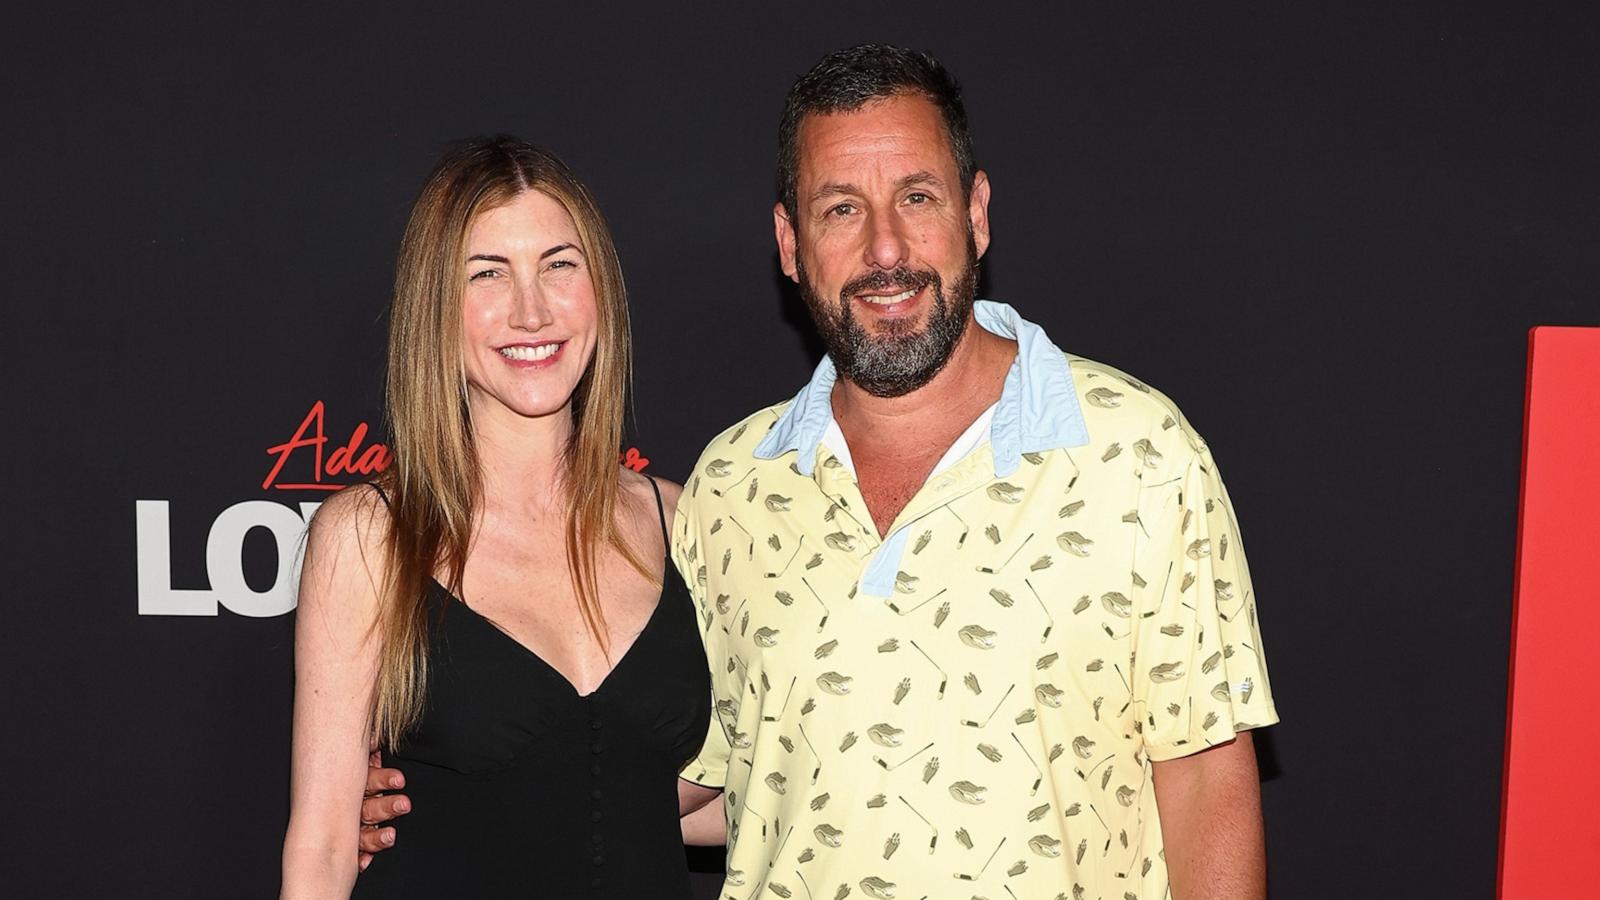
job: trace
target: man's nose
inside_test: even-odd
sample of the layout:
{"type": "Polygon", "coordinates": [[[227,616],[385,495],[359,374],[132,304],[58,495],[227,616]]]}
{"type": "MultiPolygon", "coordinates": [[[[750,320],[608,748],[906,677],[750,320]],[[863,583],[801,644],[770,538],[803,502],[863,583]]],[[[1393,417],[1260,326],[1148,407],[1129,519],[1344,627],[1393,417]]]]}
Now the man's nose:
{"type": "Polygon", "coordinates": [[[869,265],[883,269],[893,269],[902,265],[907,261],[909,244],[899,217],[892,213],[872,214],[869,219],[865,262],[869,265]]]}
{"type": "Polygon", "coordinates": [[[509,323],[512,327],[530,331],[536,331],[552,323],[553,319],[549,305],[540,285],[536,281],[517,283],[509,318],[509,323]]]}

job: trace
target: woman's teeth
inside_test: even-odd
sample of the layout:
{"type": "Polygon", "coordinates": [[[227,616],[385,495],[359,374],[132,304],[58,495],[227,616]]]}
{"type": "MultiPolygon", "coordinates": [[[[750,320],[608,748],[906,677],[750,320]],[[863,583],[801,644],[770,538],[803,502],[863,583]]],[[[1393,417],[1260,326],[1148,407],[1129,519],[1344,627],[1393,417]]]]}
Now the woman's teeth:
{"type": "Polygon", "coordinates": [[[876,305],[890,305],[908,300],[916,294],[920,288],[913,288],[897,294],[885,296],[862,295],[862,299],[869,303],[876,305]]]}
{"type": "Polygon", "coordinates": [[[548,343],[543,345],[533,346],[511,346],[500,348],[499,352],[508,359],[520,361],[537,361],[547,359],[556,353],[562,345],[561,343],[548,343]]]}

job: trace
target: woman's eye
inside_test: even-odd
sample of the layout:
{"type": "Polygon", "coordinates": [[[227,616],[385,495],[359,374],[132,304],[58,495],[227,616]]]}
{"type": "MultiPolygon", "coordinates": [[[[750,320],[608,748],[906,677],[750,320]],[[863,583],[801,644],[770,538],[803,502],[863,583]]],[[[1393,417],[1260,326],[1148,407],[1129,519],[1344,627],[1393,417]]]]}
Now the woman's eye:
{"type": "Polygon", "coordinates": [[[568,268],[575,268],[576,264],[574,261],[565,259],[553,260],[549,265],[549,269],[568,268]]]}
{"type": "Polygon", "coordinates": [[[489,269],[469,274],[469,281],[474,281],[487,279],[497,277],[499,273],[493,269],[489,269]]]}

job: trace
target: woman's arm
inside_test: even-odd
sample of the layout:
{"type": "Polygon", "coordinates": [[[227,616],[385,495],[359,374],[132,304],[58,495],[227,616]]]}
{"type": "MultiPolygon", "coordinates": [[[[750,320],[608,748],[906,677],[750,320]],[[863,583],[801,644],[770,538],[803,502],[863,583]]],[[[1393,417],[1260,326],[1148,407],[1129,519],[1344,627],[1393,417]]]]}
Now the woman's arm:
{"type": "Polygon", "coordinates": [[[377,674],[378,636],[372,628],[379,595],[384,509],[371,489],[354,487],[335,496],[321,506],[310,527],[298,601],[295,644],[296,681],[293,720],[290,820],[284,846],[282,899],[348,897],[358,873],[357,833],[350,824],[359,817],[368,760],[369,720],[377,674]]]}

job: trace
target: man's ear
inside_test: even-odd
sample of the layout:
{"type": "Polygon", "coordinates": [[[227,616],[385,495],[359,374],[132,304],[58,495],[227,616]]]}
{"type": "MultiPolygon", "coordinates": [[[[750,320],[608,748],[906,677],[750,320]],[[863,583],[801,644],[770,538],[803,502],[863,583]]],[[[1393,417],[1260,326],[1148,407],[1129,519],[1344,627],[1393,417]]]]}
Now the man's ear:
{"type": "Polygon", "coordinates": [[[990,229],[988,215],[988,208],[991,190],[989,180],[985,172],[980,170],[975,173],[969,197],[969,220],[977,257],[982,258],[990,242],[990,229]]]}
{"type": "Polygon", "coordinates": [[[776,242],[782,270],[787,276],[798,283],[798,276],[796,264],[796,234],[794,226],[782,202],[774,205],[773,211],[776,242]]]}

